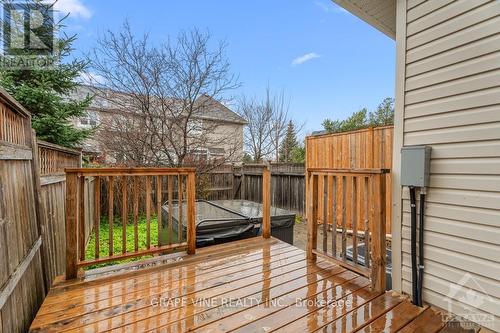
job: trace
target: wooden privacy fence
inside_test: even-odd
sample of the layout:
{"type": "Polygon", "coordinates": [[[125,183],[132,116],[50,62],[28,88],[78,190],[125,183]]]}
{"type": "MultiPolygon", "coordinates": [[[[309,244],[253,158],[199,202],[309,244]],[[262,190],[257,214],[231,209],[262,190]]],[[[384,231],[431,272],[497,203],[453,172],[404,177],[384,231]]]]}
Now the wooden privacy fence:
{"type": "Polygon", "coordinates": [[[372,288],[380,292],[385,290],[385,263],[386,253],[385,202],[386,198],[385,194],[386,174],[389,170],[381,169],[334,169],[308,168],[308,214],[307,218],[308,228],[308,236],[307,251],[309,259],[315,259],[316,254],[328,258],[345,267],[371,278],[372,288]],[[328,244],[328,225],[338,225],[341,230],[341,237],[338,241],[336,232],[332,233],[330,244],[328,244]],[[347,258],[348,240],[347,236],[348,226],[352,229],[352,261],[347,258]],[[360,264],[358,250],[359,241],[358,237],[362,239],[364,244],[364,265],[360,264]],[[318,250],[318,226],[321,222],[321,246],[318,250]],[[323,210],[323,217],[320,221],[320,202],[323,210]],[[340,254],[338,249],[340,240],[340,254]]]}
{"type": "Polygon", "coordinates": [[[236,199],[249,200],[258,202],[262,202],[262,177],[263,171],[269,167],[271,186],[271,204],[276,207],[290,210],[301,214],[305,213],[305,165],[302,163],[270,163],[269,166],[263,164],[244,164],[240,166],[224,165],[210,172],[208,176],[208,194],[205,198],[209,200],[236,199]]]}
{"type": "Polygon", "coordinates": [[[183,249],[187,249],[188,254],[195,253],[196,240],[195,217],[195,169],[189,168],[106,168],[100,169],[79,168],[66,170],[66,278],[71,279],[77,277],[78,268],[124,259],[183,249]],[[138,231],[139,205],[141,183],[145,189],[146,225],[146,248],[139,248],[138,231]],[[100,255],[100,236],[101,216],[107,216],[108,222],[108,253],[104,256],[100,255]],[[87,240],[85,236],[91,227],[94,239],[94,258],[86,258],[86,252],[87,240]],[[93,187],[96,204],[93,208],[89,208],[85,201],[85,197],[91,187],[84,186],[90,178],[93,182],[93,187]],[[158,223],[158,242],[153,245],[151,237],[151,217],[155,210],[158,223]],[[106,183],[107,195],[107,212],[101,212],[101,183],[106,183]],[[130,251],[127,246],[127,224],[133,224],[133,247],[130,251]],[[114,248],[114,227],[117,225],[121,227],[121,243],[118,248],[114,248]],[[116,197],[121,197],[122,206],[120,219],[115,218],[114,201],[116,197]],[[174,191],[178,193],[178,205],[177,225],[174,225],[173,217],[174,191]],[[162,206],[166,199],[168,207],[167,221],[162,221],[162,206]],[[85,216],[87,212],[92,216],[93,226],[85,226],[85,216]],[[184,217],[186,221],[185,238],[182,223],[184,217]],[[165,187],[168,194],[166,198],[161,197],[165,187]],[[132,197],[132,208],[128,204],[128,196],[132,197]],[[132,184],[132,192],[129,191],[129,184],[132,184]]]}
{"type": "MultiPolygon", "coordinates": [[[[392,158],[393,126],[385,126],[383,127],[369,128],[361,130],[349,132],[306,137],[306,168],[345,169],[392,169],[392,158]]],[[[386,196],[385,201],[386,221],[385,219],[387,233],[391,234],[392,194],[392,180],[391,175],[389,172],[385,177],[386,196]]],[[[325,219],[323,205],[323,194],[319,193],[319,215],[318,217],[320,222],[325,219]]],[[[324,179],[320,178],[318,186],[322,188],[324,179]]],[[[348,221],[347,228],[352,230],[352,226],[348,221]]],[[[358,189],[356,195],[360,195],[358,189]]],[[[338,224],[336,228],[341,228],[338,224]]]]}
{"type": "MultiPolygon", "coordinates": [[[[65,167],[77,167],[81,166],[81,151],[67,148],[39,140],[38,139],[36,152],[38,153],[40,186],[39,196],[40,200],[40,217],[39,221],[42,231],[43,245],[42,250],[46,260],[44,270],[47,290],[52,284],[53,279],[57,276],[64,274],[65,270],[65,196],[66,179],[64,169],[65,167]]],[[[92,206],[93,202],[92,197],[86,197],[87,205],[92,206]]],[[[86,220],[87,226],[90,220],[90,216],[86,215],[86,220]]]]}
{"type": "MultiPolygon", "coordinates": [[[[31,115],[16,101],[4,91],[0,89],[0,332],[22,332],[26,331],[33,316],[55,277],[65,272],[65,182],[64,167],[77,167],[81,165],[81,152],[38,140],[31,128],[31,115]]],[[[93,202],[86,198],[88,205],[92,206],[93,202]]]]}
{"type": "Polygon", "coordinates": [[[42,245],[42,231],[40,226],[37,222],[40,214],[39,193],[39,180],[36,174],[38,163],[36,156],[36,141],[31,126],[31,114],[9,95],[0,88],[0,332],[26,332],[28,327],[44,297],[46,291],[43,272],[45,259],[43,253],[40,249],[42,245]]]}
{"type": "Polygon", "coordinates": [[[81,167],[81,151],[64,147],[40,140],[37,141],[40,173],[40,176],[64,176],[64,169],[72,167],[81,167]]]}

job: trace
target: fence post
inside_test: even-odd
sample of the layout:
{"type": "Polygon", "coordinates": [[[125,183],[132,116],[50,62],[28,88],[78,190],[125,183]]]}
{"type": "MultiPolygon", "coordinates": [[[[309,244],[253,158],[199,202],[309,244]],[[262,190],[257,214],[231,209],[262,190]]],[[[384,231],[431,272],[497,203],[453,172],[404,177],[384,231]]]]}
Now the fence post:
{"type": "Polygon", "coordinates": [[[386,259],[386,238],[385,203],[385,190],[386,178],[384,173],[371,176],[371,191],[370,226],[372,236],[371,243],[372,262],[371,277],[371,283],[372,289],[378,292],[384,292],[386,288],[385,263],[386,259]]]}
{"type": "Polygon", "coordinates": [[[307,211],[307,260],[315,260],[317,255],[312,252],[317,249],[317,231],[318,209],[318,176],[311,174],[313,173],[308,172],[307,174],[309,187],[306,192],[306,197],[308,202],[307,211]]]}
{"type": "Polygon", "coordinates": [[[263,171],[262,178],[262,182],[263,182],[262,186],[263,194],[262,192],[263,209],[262,232],[263,238],[270,238],[271,234],[270,228],[271,220],[270,216],[271,202],[271,177],[269,167],[266,166],[263,171]]]}
{"type": "Polygon", "coordinates": [[[77,199],[78,191],[78,173],[66,173],[66,202],[65,215],[66,249],[66,279],[72,279],[76,278],[78,269],[77,264],[77,253],[78,211],[77,199]]]}
{"type": "Polygon", "coordinates": [[[245,188],[246,182],[245,184],[246,179],[244,171],[244,164],[241,168],[241,175],[240,180],[241,178],[240,193],[240,200],[246,200],[246,195],[245,188]]]}
{"type": "MultiPolygon", "coordinates": [[[[40,248],[40,252],[42,267],[42,274],[44,285],[44,294],[46,294],[50,287],[47,276],[49,274],[47,270],[48,270],[46,257],[45,252],[45,231],[42,224],[43,206],[41,196],[41,182],[40,177],[41,177],[39,156],[38,153],[38,146],[37,142],[36,133],[33,129],[30,128],[31,139],[32,157],[32,164],[31,162],[32,170],[33,181],[34,191],[34,195],[35,211],[39,236],[41,236],[43,240],[40,248]]],[[[28,124],[31,126],[31,123],[28,124]]]]}
{"type": "Polygon", "coordinates": [[[187,181],[186,191],[187,207],[187,241],[188,245],[187,252],[189,254],[195,254],[196,250],[196,227],[195,223],[196,213],[196,200],[195,198],[196,194],[195,175],[195,171],[188,172],[187,181]]]}

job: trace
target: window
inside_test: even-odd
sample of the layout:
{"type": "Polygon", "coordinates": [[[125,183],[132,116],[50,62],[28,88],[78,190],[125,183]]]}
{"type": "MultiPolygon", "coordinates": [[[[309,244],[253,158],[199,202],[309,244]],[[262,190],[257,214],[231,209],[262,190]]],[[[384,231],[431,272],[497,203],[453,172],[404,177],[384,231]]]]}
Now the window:
{"type": "Polygon", "coordinates": [[[202,120],[198,119],[190,119],[188,123],[188,133],[193,136],[201,135],[202,133],[203,128],[203,124],[202,120]]]}
{"type": "Polygon", "coordinates": [[[80,125],[87,127],[93,127],[98,125],[98,116],[97,112],[91,111],[87,111],[85,115],[81,117],[80,118],[80,125]]]}

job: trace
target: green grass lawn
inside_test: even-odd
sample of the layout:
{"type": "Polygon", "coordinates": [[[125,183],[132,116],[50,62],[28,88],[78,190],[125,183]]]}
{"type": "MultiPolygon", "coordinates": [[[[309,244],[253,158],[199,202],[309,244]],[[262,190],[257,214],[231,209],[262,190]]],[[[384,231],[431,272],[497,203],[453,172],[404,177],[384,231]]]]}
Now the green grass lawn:
{"type": "MultiPolygon", "coordinates": [[[[99,232],[99,253],[101,258],[108,257],[109,253],[109,225],[107,217],[102,217],[99,232]]],[[[113,248],[115,254],[122,254],[122,223],[120,218],[115,218],[113,224],[113,248]]],[[[147,225],[145,216],[140,216],[138,219],[138,242],[139,250],[146,249],[147,235],[147,225]]],[[[133,223],[128,223],[126,226],[126,242],[127,252],[134,252],[134,227],[133,223]]],[[[158,224],[156,216],[152,216],[150,223],[150,231],[151,247],[158,245],[158,233],[157,224],[158,224]]],[[[146,258],[153,257],[151,256],[141,256],[143,257],[132,258],[95,265],[89,266],[85,269],[89,269],[113,265],[117,263],[122,263],[135,261],[146,258]]],[[[86,248],[86,259],[90,260],[95,258],[95,235],[93,232],[86,248]]],[[[172,240],[173,243],[178,242],[174,234],[172,240]]]]}

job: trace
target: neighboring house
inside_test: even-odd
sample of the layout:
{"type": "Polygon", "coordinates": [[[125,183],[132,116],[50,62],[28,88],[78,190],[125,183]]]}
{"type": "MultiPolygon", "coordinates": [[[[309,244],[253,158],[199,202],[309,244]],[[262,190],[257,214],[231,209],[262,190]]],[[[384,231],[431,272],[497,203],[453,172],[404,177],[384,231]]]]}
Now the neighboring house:
{"type": "Polygon", "coordinates": [[[408,191],[400,186],[401,161],[400,150],[405,145],[432,145],[430,186],[427,190],[425,240],[424,302],[461,315],[465,313],[478,314],[467,318],[500,332],[500,1],[474,0],[383,0],[377,1],[355,0],[333,0],[341,6],[395,40],[397,48],[397,63],[393,174],[393,206],[392,245],[393,289],[411,294],[410,232],[408,191]],[[449,290],[454,285],[460,285],[459,290],[449,290]]]}
{"type": "MultiPolygon", "coordinates": [[[[203,101],[206,106],[200,114],[193,118],[191,133],[196,136],[207,136],[209,143],[202,146],[198,146],[189,153],[197,158],[212,159],[217,159],[221,158],[230,162],[241,162],[243,155],[243,131],[247,121],[218,101],[213,100],[203,101]]],[[[73,119],[73,124],[79,128],[97,128],[95,134],[84,142],[83,148],[84,154],[92,156],[96,159],[106,162],[115,162],[119,160],[115,153],[101,138],[99,130],[106,124],[119,117],[129,118],[134,115],[128,110],[124,110],[120,106],[123,100],[127,98],[125,93],[105,89],[96,94],[96,89],[82,84],[71,96],[72,98],[83,99],[88,95],[95,96],[84,117],[73,119]]],[[[205,99],[210,97],[203,96],[199,99],[205,99]]]]}

